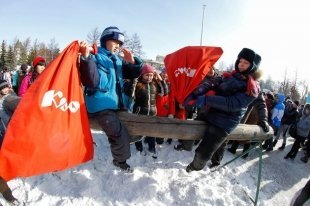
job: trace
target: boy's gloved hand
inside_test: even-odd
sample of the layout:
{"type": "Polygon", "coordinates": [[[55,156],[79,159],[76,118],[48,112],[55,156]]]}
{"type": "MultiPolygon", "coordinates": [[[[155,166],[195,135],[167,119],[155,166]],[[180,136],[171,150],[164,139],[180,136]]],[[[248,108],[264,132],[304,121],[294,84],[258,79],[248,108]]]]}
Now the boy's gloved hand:
{"type": "Polygon", "coordinates": [[[258,125],[263,128],[264,132],[267,132],[265,133],[269,132],[269,124],[265,121],[260,121],[259,120],[258,125]]]}
{"type": "Polygon", "coordinates": [[[198,96],[196,102],[196,104],[197,108],[201,108],[205,106],[206,104],[206,99],[204,95],[202,96],[198,96]]]}
{"type": "Polygon", "coordinates": [[[191,94],[185,99],[184,104],[185,108],[187,106],[193,106],[195,103],[196,96],[193,94],[191,94]]]}

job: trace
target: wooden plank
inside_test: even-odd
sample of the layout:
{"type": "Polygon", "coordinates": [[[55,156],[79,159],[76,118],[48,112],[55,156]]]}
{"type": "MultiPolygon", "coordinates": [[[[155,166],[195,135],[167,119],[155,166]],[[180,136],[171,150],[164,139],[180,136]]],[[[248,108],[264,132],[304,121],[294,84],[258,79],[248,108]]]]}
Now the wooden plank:
{"type": "MultiPolygon", "coordinates": [[[[206,123],[202,121],[192,120],[188,120],[172,119],[164,117],[148,116],[142,115],[138,115],[126,112],[118,112],[119,117],[126,127],[130,135],[135,136],[141,135],[142,136],[150,136],[164,138],[170,138],[186,140],[192,140],[201,139],[204,135],[206,123]]],[[[262,141],[268,139],[273,136],[273,130],[270,126],[270,131],[266,134],[260,126],[254,125],[239,124],[235,130],[228,136],[228,140],[237,140],[244,141],[248,140],[255,141],[262,141]]],[[[93,118],[90,118],[90,123],[92,128],[95,129],[100,130],[101,128],[93,118]]]]}

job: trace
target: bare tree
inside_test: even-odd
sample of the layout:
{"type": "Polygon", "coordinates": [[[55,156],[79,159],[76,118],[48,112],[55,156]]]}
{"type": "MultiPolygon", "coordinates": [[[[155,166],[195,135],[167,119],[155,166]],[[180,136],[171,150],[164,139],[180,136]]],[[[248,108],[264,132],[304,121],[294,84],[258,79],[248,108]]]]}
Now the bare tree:
{"type": "Polygon", "coordinates": [[[49,45],[48,43],[47,52],[46,61],[49,63],[50,62],[56,58],[56,56],[58,56],[60,49],[58,48],[58,44],[56,42],[55,38],[52,38],[50,41],[49,45]]]}
{"type": "Polygon", "coordinates": [[[309,92],[309,83],[305,80],[304,80],[300,82],[299,85],[301,89],[301,93],[300,94],[301,98],[299,99],[301,99],[301,103],[304,104],[305,104],[307,96],[310,95],[309,92]]]}
{"type": "Polygon", "coordinates": [[[290,92],[291,85],[289,80],[287,72],[287,68],[286,67],[284,74],[284,78],[282,82],[279,84],[281,85],[279,91],[280,92],[282,92],[285,96],[289,96],[290,92]]]}
{"type": "Polygon", "coordinates": [[[95,28],[87,34],[87,40],[89,44],[94,44],[98,45],[99,43],[100,38],[101,34],[101,33],[98,28],[97,26],[96,28],[95,28]]]}

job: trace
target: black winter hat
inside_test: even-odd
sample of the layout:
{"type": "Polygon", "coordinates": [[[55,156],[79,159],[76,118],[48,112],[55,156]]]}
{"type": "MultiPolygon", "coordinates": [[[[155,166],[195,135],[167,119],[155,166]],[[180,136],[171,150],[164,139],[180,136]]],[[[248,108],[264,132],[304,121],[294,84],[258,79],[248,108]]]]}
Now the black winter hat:
{"type": "Polygon", "coordinates": [[[241,72],[243,74],[247,74],[254,73],[258,68],[260,64],[261,60],[261,56],[257,54],[252,50],[247,48],[243,48],[238,55],[238,57],[235,63],[235,67],[237,71],[239,71],[238,66],[240,59],[242,58],[250,62],[251,64],[249,68],[245,71],[241,72]]]}
{"type": "Polygon", "coordinates": [[[3,88],[9,87],[9,85],[7,81],[5,80],[0,80],[0,90],[5,89],[3,88]]]}

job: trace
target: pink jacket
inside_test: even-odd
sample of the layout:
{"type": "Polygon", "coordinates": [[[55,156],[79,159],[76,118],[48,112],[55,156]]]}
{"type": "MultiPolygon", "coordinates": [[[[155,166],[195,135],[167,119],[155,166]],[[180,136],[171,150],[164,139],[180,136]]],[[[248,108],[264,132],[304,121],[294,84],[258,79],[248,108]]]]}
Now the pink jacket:
{"type": "Polygon", "coordinates": [[[24,95],[29,87],[30,87],[31,83],[31,81],[32,73],[29,73],[28,75],[24,77],[19,88],[18,92],[18,96],[23,97],[21,96],[25,96],[24,95]]]}

